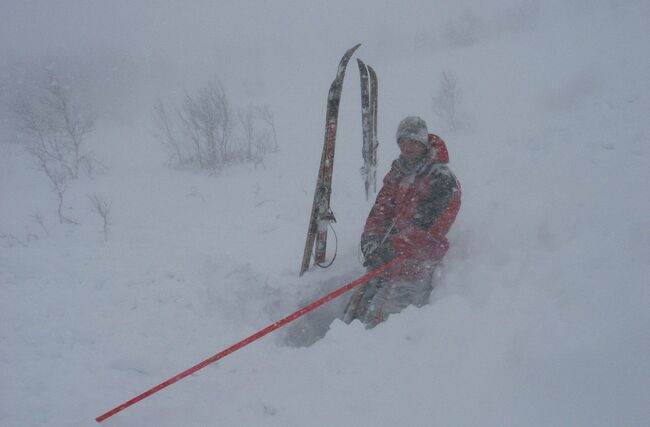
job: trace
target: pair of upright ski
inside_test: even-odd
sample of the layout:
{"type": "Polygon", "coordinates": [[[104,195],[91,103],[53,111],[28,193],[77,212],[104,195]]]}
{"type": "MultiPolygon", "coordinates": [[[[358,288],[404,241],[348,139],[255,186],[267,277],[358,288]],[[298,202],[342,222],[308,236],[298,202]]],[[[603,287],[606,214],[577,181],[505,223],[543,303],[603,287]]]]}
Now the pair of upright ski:
{"type": "MultiPolygon", "coordinates": [[[[338,114],[344,78],[347,65],[355,51],[359,48],[360,43],[346,51],[340,62],[336,76],[329,89],[327,105],[324,143],[311,212],[310,219],[300,272],[301,276],[308,270],[313,252],[314,264],[322,266],[325,260],[328,228],[335,219],[330,206],[331,187],[332,181],[338,114]]],[[[368,199],[371,191],[376,191],[376,181],[377,115],[377,94],[378,90],[376,74],[372,68],[365,65],[362,61],[358,60],[361,81],[363,140],[363,152],[364,164],[361,170],[368,199]]]]}

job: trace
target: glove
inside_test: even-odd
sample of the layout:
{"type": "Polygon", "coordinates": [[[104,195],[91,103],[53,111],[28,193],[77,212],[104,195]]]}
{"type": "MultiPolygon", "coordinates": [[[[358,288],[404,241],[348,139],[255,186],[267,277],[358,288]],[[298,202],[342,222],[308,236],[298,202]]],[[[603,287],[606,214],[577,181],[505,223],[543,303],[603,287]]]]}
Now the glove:
{"type": "Polygon", "coordinates": [[[369,238],[362,240],[361,245],[361,250],[365,258],[369,257],[377,248],[378,247],[380,242],[379,238],[373,236],[369,238]]]}
{"type": "Polygon", "coordinates": [[[388,243],[381,244],[379,239],[374,238],[362,243],[361,249],[365,259],[363,266],[369,267],[373,269],[385,264],[394,258],[394,252],[388,243]]]}

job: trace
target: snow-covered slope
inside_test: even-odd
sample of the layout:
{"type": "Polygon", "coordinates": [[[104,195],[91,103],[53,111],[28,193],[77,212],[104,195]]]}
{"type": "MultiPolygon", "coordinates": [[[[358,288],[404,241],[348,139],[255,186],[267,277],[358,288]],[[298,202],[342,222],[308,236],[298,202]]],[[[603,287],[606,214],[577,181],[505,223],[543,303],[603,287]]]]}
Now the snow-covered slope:
{"type": "MultiPolygon", "coordinates": [[[[248,69],[234,90],[271,103],[277,115],[280,150],[260,165],[239,165],[212,176],[165,168],[165,151],[151,134],[151,99],[143,89],[128,119],[99,122],[89,142],[108,168],[104,175],[75,181],[67,193],[66,211],[80,226],[57,224],[56,201],[44,179],[17,144],[0,143],[0,327],[0,426],[93,426],[95,417],[363,274],[357,243],[370,204],[364,200],[361,176],[359,89],[356,67],[349,66],[341,107],[332,204],[337,217],[338,253],[334,266],[297,278],[322,142],[325,95],[343,51],[360,40],[364,45],[357,54],[376,69],[380,77],[379,157],[382,176],[398,152],[392,137],[400,118],[419,113],[448,143],[452,167],[463,185],[463,208],[449,236],[453,244],[429,306],[410,308],[369,332],[357,322],[346,326],[336,317],[345,301],[340,299],[107,420],[105,426],[170,426],[247,425],[644,426],[650,419],[650,201],[647,187],[650,180],[650,59],[648,55],[650,10],[647,2],[508,2],[478,8],[418,5],[439,26],[422,27],[428,16],[373,2],[368,24],[356,32],[351,18],[342,18],[340,34],[331,45],[302,47],[298,35],[277,37],[299,52],[295,64],[287,52],[249,51],[243,48],[224,68],[255,66],[255,57],[278,79],[257,86],[248,69]],[[444,70],[456,76],[463,96],[460,109],[465,127],[452,132],[431,110],[431,100],[444,70]],[[107,243],[86,196],[99,193],[111,200],[113,221],[107,243]],[[399,20],[417,16],[412,34],[399,20]],[[42,213],[47,233],[30,215],[42,213]],[[392,36],[409,44],[396,45],[392,36]]],[[[338,22],[330,8],[303,15],[294,9],[293,20],[338,22]]],[[[306,35],[306,42],[324,34],[314,29],[306,35]]],[[[242,32],[242,47],[257,39],[242,32]]],[[[259,31],[280,31],[268,22],[259,31]]]]}

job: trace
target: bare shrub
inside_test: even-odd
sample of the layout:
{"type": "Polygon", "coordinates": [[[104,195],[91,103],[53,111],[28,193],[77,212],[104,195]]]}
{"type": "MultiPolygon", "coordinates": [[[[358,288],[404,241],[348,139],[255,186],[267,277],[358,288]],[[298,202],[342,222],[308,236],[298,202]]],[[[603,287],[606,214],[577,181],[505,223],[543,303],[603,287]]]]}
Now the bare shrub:
{"type": "Polygon", "coordinates": [[[37,82],[35,87],[25,91],[15,100],[14,113],[18,121],[18,126],[29,151],[36,159],[40,167],[45,161],[49,164],[55,163],[57,169],[64,171],[68,178],[77,179],[82,169],[88,174],[92,174],[94,158],[85,147],[85,142],[93,127],[93,119],[88,115],[83,113],[80,108],[73,100],[67,89],[59,80],[53,70],[47,70],[47,77],[46,81],[37,82]]]}
{"type": "Polygon", "coordinates": [[[73,100],[66,87],[61,83],[52,69],[47,69],[45,77],[41,80],[32,80],[32,85],[16,95],[13,111],[20,132],[27,151],[32,157],[37,168],[43,172],[49,181],[58,201],[57,213],[60,223],[77,224],[77,222],[63,215],[64,199],[69,180],[78,178],[82,170],[91,175],[96,162],[85,146],[85,142],[93,127],[93,122],[90,116],[83,113],[81,109],[73,100]]]}
{"type": "Polygon", "coordinates": [[[27,247],[27,244],[23,242],[23,241],[12,234],[2,233],[0,233],[0,243],[4,247],[9,248],[14,247],[16,243],[22,247],[27,247]]]}
{"type": "Polygon", "coordinates": [[[255,118],[253,109],[250,105],[245,109],[240,109],[238,112],[238,118],[243,138],[245,153],[245,158],[248,160],[252,160],[255,153],[255,137],[256,139],[255,131],[256,131],[254,122],[255,118]]]}
{"type": "Polygon", "coordinates": [[[219,170],[231,159],[230,137],[232,128],[230,107],[224,89],[220,83],[212,83],[198,91],[197,95],[193,97],[187,94],[178,115],[181,132],[182,136],[191,143],[193,150],[193,157],[202,169],[219,170]]]}
{"type": "Polygon", "coordinates": [[[223,86],[218,81],[210,83],[197,91],[195,95],[186,94],[180,106],[170,110],[161,99],[154,105],[154,124],[157,136],[170,151],[170,164],[175,167],[195,167],[217,173],[227,165],[240,162],[253,162],[258,165],[270,150],[277,150],[277,136],[273,114],[269,107],[257,107],[250,105],[237,111],[234,115],[223,86]]]}
{"type": "Polygon", "coordinates": [[[51,169],[46,166],[42,166],[43,170],[50,181],[50,183],[57,197],[58,203],[57,213],[61,224],[65,223],[78,225],[78,222],[65,216],[63,213],[64,201],[64,197],[68,187],[69,177],[63,172],[51,169]]]}
{"type": "Polygon", "coordinates": [[[239,127],[241,136],[240,140],[245,162],[246,161],[252,162],[256,165],[262,165],[265,158],[269,152],[277,151],[277,137],[273,113],[268,106],[260,107],[255,107],[250,104],[247,108],[238,110],[238,115],[239,127]]]}
{"type": "Polygon", "coordinates": [[[192,156],[186,149],[186,144],[183,144],[176,134],[174,127],[174,120],[168,111],[161,99],[158,99],[154,107],[154,124],[156,131],[156,135],[164,145],[168,147],[172,153],[169,160],[170,164],[177,166],[182,166],[191,163],[192,156]]]}
{"type": "Polygon", "coordinates": [[[70,179],[77,179],[83,171],[90,176],[99,165],[86,147],[86,140],[93,128],[93,121],[90,115],[85,113],[72,96],[69,88],[60,81],[53,69],[49,68],[40,77],[35,73],[28,86],[14,93],[13,112],[20,135],[27,151],[32,157],[37,168],[43,172],[48,179],[58,199],[58,207],[57,211],[60,223],[78,224],[77,222],[63,215],[64,198],[70,179]]]}
{"type": "Polygon", "coordinates": [[[275,121],[275,114],[268,105],[264,105],[256,108],[257,115],[262,122],[266,125],[267,130],[270,134],[270,138],[266,138],[266,142],[269,142],[268,149],[269,152],[277,152],[279,148],[276,128],[275,121]]]}
{"type": "Polygon", "coordinates": [[[59,134],[62,140],[63,147],[67,155],[67,162],[71,170],[72,178],[78,178],[81,167],[85,167],[88,173],[90,170],[89,164],[91,160],[90,154],[85,150],[84,141],[93,128],[93,121],[90,117],[81,113],[78,106],[73,103],[64,87],[60,83],[52,71],[48,72],[49,84],[45,89],[47,95],[41,98],[48,112],[57,123],[55,131],[59,134]]]}
{"type": "Polygon", "coordinates": [[[105,198],[97,194],[93,194],[89,199],[95,212],[100,216],[103,222],[103,229],[102,227],[105,243],[108,239],[109,227],[111,225],[110,218],[110,214],[111,206],[109,201],[105,198]]]}
{"type": "Polygon", "coordinates": [[[462,96],[457,77],[452,73],[448,71],[444,71],[438,88],[432,99],[432,107],[434,114],[440,118],[447,126],[452,131],[462,129],[465,125],[464,120],[461,119],[460,109],[462,96]]]}
{"type": "Polygon", "coordinates": [[[45,222],[43,216],[38,212],[31,214],[32,219],[35,223],[39,224],[47,236],[49,236],[49,232],[45,224],[45,222]]]}
{"type": "Polygon", "coordinates": [[[43,87],[49,83],[48,72],[54,71],[58,80],[63,83],[68,97],[73,100],[75,105],[84,107],[83,111],[86,115],[92,108],[92,118],[100,117],[113,119],[123,117],[129,110],[127,106],[136,90],[141,86],[144,78],[143,71],[132,56],[109,45],[95,45],[91,47],[62,46],[50,49],[41,55],[3,55],[0,67],[0,123],[6,118],[7,131],[13,130],[11,116],[14,100],[18,97],[24,97],[26,91],[39,97],[43,87]]]}

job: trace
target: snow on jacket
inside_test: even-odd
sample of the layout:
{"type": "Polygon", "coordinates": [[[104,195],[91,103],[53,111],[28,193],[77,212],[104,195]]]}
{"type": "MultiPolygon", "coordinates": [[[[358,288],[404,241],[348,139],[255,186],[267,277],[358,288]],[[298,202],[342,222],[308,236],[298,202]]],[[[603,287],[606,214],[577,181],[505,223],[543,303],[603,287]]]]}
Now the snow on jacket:
{"type": "Polygon", "coordinates": [[[445,236],[453,223],[460,208],[461,192],[460,184],[447,165],[449,158],[444,141],[436,135],[429,134],[429,144],[430,148],[428,157],[413,167],[407,164],[402,156],[393,162],[391,169],[384,179],[382,188],[368,217],[361,239],[362,245],[370,240],[383,241],[389,245],[395,255],[414,254],[390,273],[391,279],[415,279],[431,273],[436,265],[448,251],[449,243],[445,236]]]}

